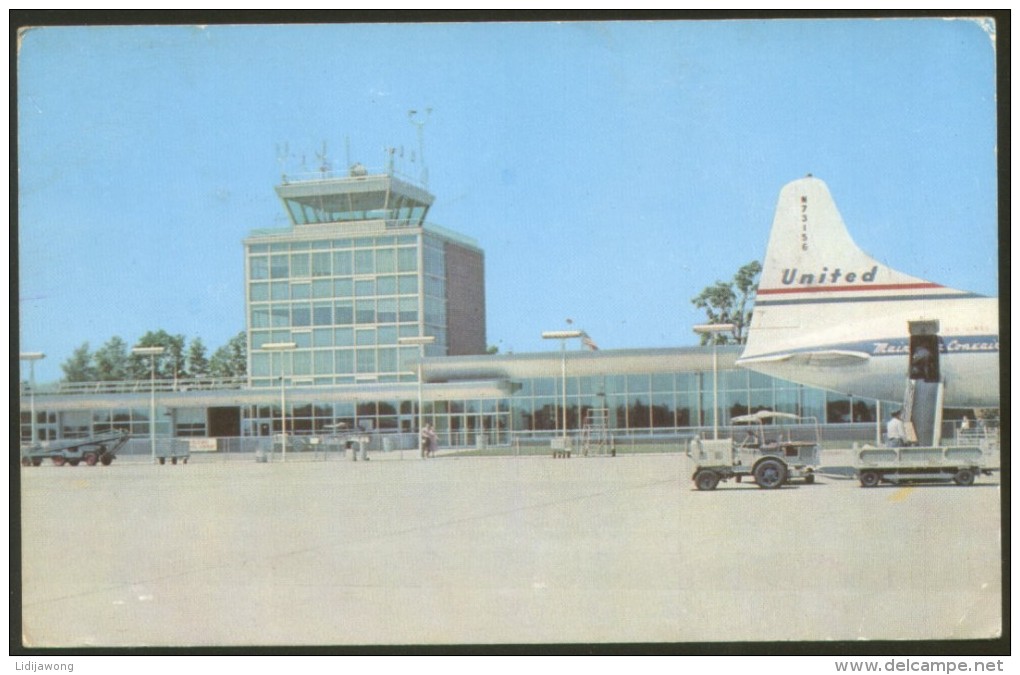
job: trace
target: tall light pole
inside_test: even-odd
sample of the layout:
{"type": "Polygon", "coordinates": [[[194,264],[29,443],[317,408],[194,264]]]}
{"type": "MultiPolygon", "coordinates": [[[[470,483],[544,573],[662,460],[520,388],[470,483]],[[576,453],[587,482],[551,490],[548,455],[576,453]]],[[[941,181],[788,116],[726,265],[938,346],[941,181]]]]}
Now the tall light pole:
{"type": "Polygon", "coordinates": [[[151,373],[150,378],[150,417],[149,421],[150,431],[150,439],[152,463],[156,464],[155,419],[155,367],[156,357],[162,355],[165,351],[165,347],[159,346],[154,347],[132,347],[132,353],[142,356],[150,356],[151,373]]]}
{"type": "Polygon", "coordinates": [[[561,342],[561,369],[562,391],[562,436],[564,445],[562,449],[566,450],[567,428],[567,396],[566,373],[565,347],[567,339],[576,338],[581,338],[585,332],[578,330],[562,330],[560,331],[546,331],[541,334],[543,339],[559,339],[561,342]]]}
{"type": "Polygon", "coordinates": [[[423,414],[423,363],[425,346],[435,343],[435,336],[422,336],[418,337],[398,337],[398,344],[405,345],[417,345],[419,348],[419,358],[417,370],[418,420],[418,443],[419,455],[423,450],[422,442],[423,414]]]}
{"type": "Polygon", "coordinates": [[[717,343],[716,334],[726,332],[731,332],[735,329],[735,325],[731,323],[696,324],[693,328],[696,333],[709,335],[713,346],[713,439],[718,440],[718,372],[717,343]]]}
{"type": "Polygon", "coordinates": [[[29,392],[30,396],[31,434],[31,442],[34,446],[38,439],[36,414],[35,412],[34,399],[35,382],[34,371],[34,365],[35,361],[45,358],[45,354],[41,352],[21,352],[19,356],[20,360],[25,361],[29,361],[30,367],[29,392]]]}
{"type": "MultiPolygon", "coordinates": [[[[286,462],[287,436],[285,398],[285,372],[283,358],[281,354],[280,394],[281,398],[281,418],[282,440],[282,461],[286,462]]],[[[296,342],[281,342],[277,343],[266,343],[262,345],[263,349],[271,352],[278,351],[276,352],[290,351],[296,348],[296,342]]]]}

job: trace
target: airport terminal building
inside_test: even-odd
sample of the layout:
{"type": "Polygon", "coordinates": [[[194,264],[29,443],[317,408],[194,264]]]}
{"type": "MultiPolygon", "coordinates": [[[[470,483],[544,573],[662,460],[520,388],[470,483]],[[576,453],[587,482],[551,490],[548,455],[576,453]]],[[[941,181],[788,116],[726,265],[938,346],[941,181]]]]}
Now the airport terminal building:
{"type": "Polygon", "coordinates": [[[677,436],[725,425],[731,417],[764,409],[795,413],[833,424],[873,422],[880,413],[875,401],[849,398],[758,374],[733,365],[741,347],[590,350],[577,339],[551,344],[548,352],[525,354],[486,354],[484,252],[472,239],[433,224],[426,219],[434,198],[425,188],[390,172],[371,174],[358,165],[342,176],[324,172],[311,180],[285,181],[275,188],[291,221],[287,228],[254,231],[244,241],[248,377],[235,380],[167,380],[62,384],[21,390],[21,439],[49,440],[85,436],[115,428],[128,429],[134,437],[227,439],[264,438],[285,431],[299,436],[325,434],[341,423],[391,440],[379,447],[415,445],[419,420],[433,424],[445,447],[503,447],[521,439],[546,439],[562,434],[577,436],[594,420],[613,436],[677,436]]]}

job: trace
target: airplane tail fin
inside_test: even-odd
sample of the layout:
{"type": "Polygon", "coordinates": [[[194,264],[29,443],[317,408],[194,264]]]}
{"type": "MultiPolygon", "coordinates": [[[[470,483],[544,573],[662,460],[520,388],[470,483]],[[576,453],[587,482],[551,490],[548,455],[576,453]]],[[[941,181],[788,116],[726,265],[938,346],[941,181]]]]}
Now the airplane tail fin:
{"type": "Polygon", "coordinates": [[[879,262],[860,249],[850,236],[825,183],[811,176],[788,183],[780,192],[741,364],[797,356],[819,360],[855,361],[867,356],[843,351],[809,352],[811,344],[818,345],[818,337],[829,328],[857,320],[863,322],[884,312],[882,303],[908,299],[923,300],[926,296],[969,295],[897,271],[879,262]]]}

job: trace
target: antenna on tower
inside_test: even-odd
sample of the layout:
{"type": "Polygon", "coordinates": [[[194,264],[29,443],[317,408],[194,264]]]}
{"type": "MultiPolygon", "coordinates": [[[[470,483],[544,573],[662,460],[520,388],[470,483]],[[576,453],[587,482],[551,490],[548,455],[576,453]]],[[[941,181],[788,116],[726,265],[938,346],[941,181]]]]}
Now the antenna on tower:
{"type": "Polygon", "coordinates": [[[327,148],[326,142],[323,140],[321,153],[317,151],[316,156],[320,163],[319,170],[324,178],[330,169],[328,161],[327,148]]]}
{"type": "Polygon", "coordinates": [[[425,161],[424,151],[423,128],[432,110],[431,107],[425,108],[425,119],[419,120],[416,119],[418,112],[417,110],[409,110],[408,114],[410,122],[416,126],[419,146],[419,150],[418,155],[421,161],[421,181],[426,190],[428,186],[428,170],[425,161]]]}
{"type": "Polygon", "coordinates": [[[285,172],[287,159],[289,158],[289,144],[285,142],[283,145],[276,143],[276,153],[278,164],[280,165],[281,179],[283,183],[287,183],[287,177],[285,172]]]}

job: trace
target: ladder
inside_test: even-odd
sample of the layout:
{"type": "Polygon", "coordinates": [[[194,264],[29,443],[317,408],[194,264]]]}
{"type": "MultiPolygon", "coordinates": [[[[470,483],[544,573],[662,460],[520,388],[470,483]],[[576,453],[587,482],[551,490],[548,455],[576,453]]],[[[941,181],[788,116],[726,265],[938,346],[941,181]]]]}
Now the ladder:
{"type": "Polygon", "coordinates": [[[581,437],[582,456],[606,455],[610,453],[611,440],[609,436],[609,410],[605,408],[591,408],[586,411],[581,437]]]}

